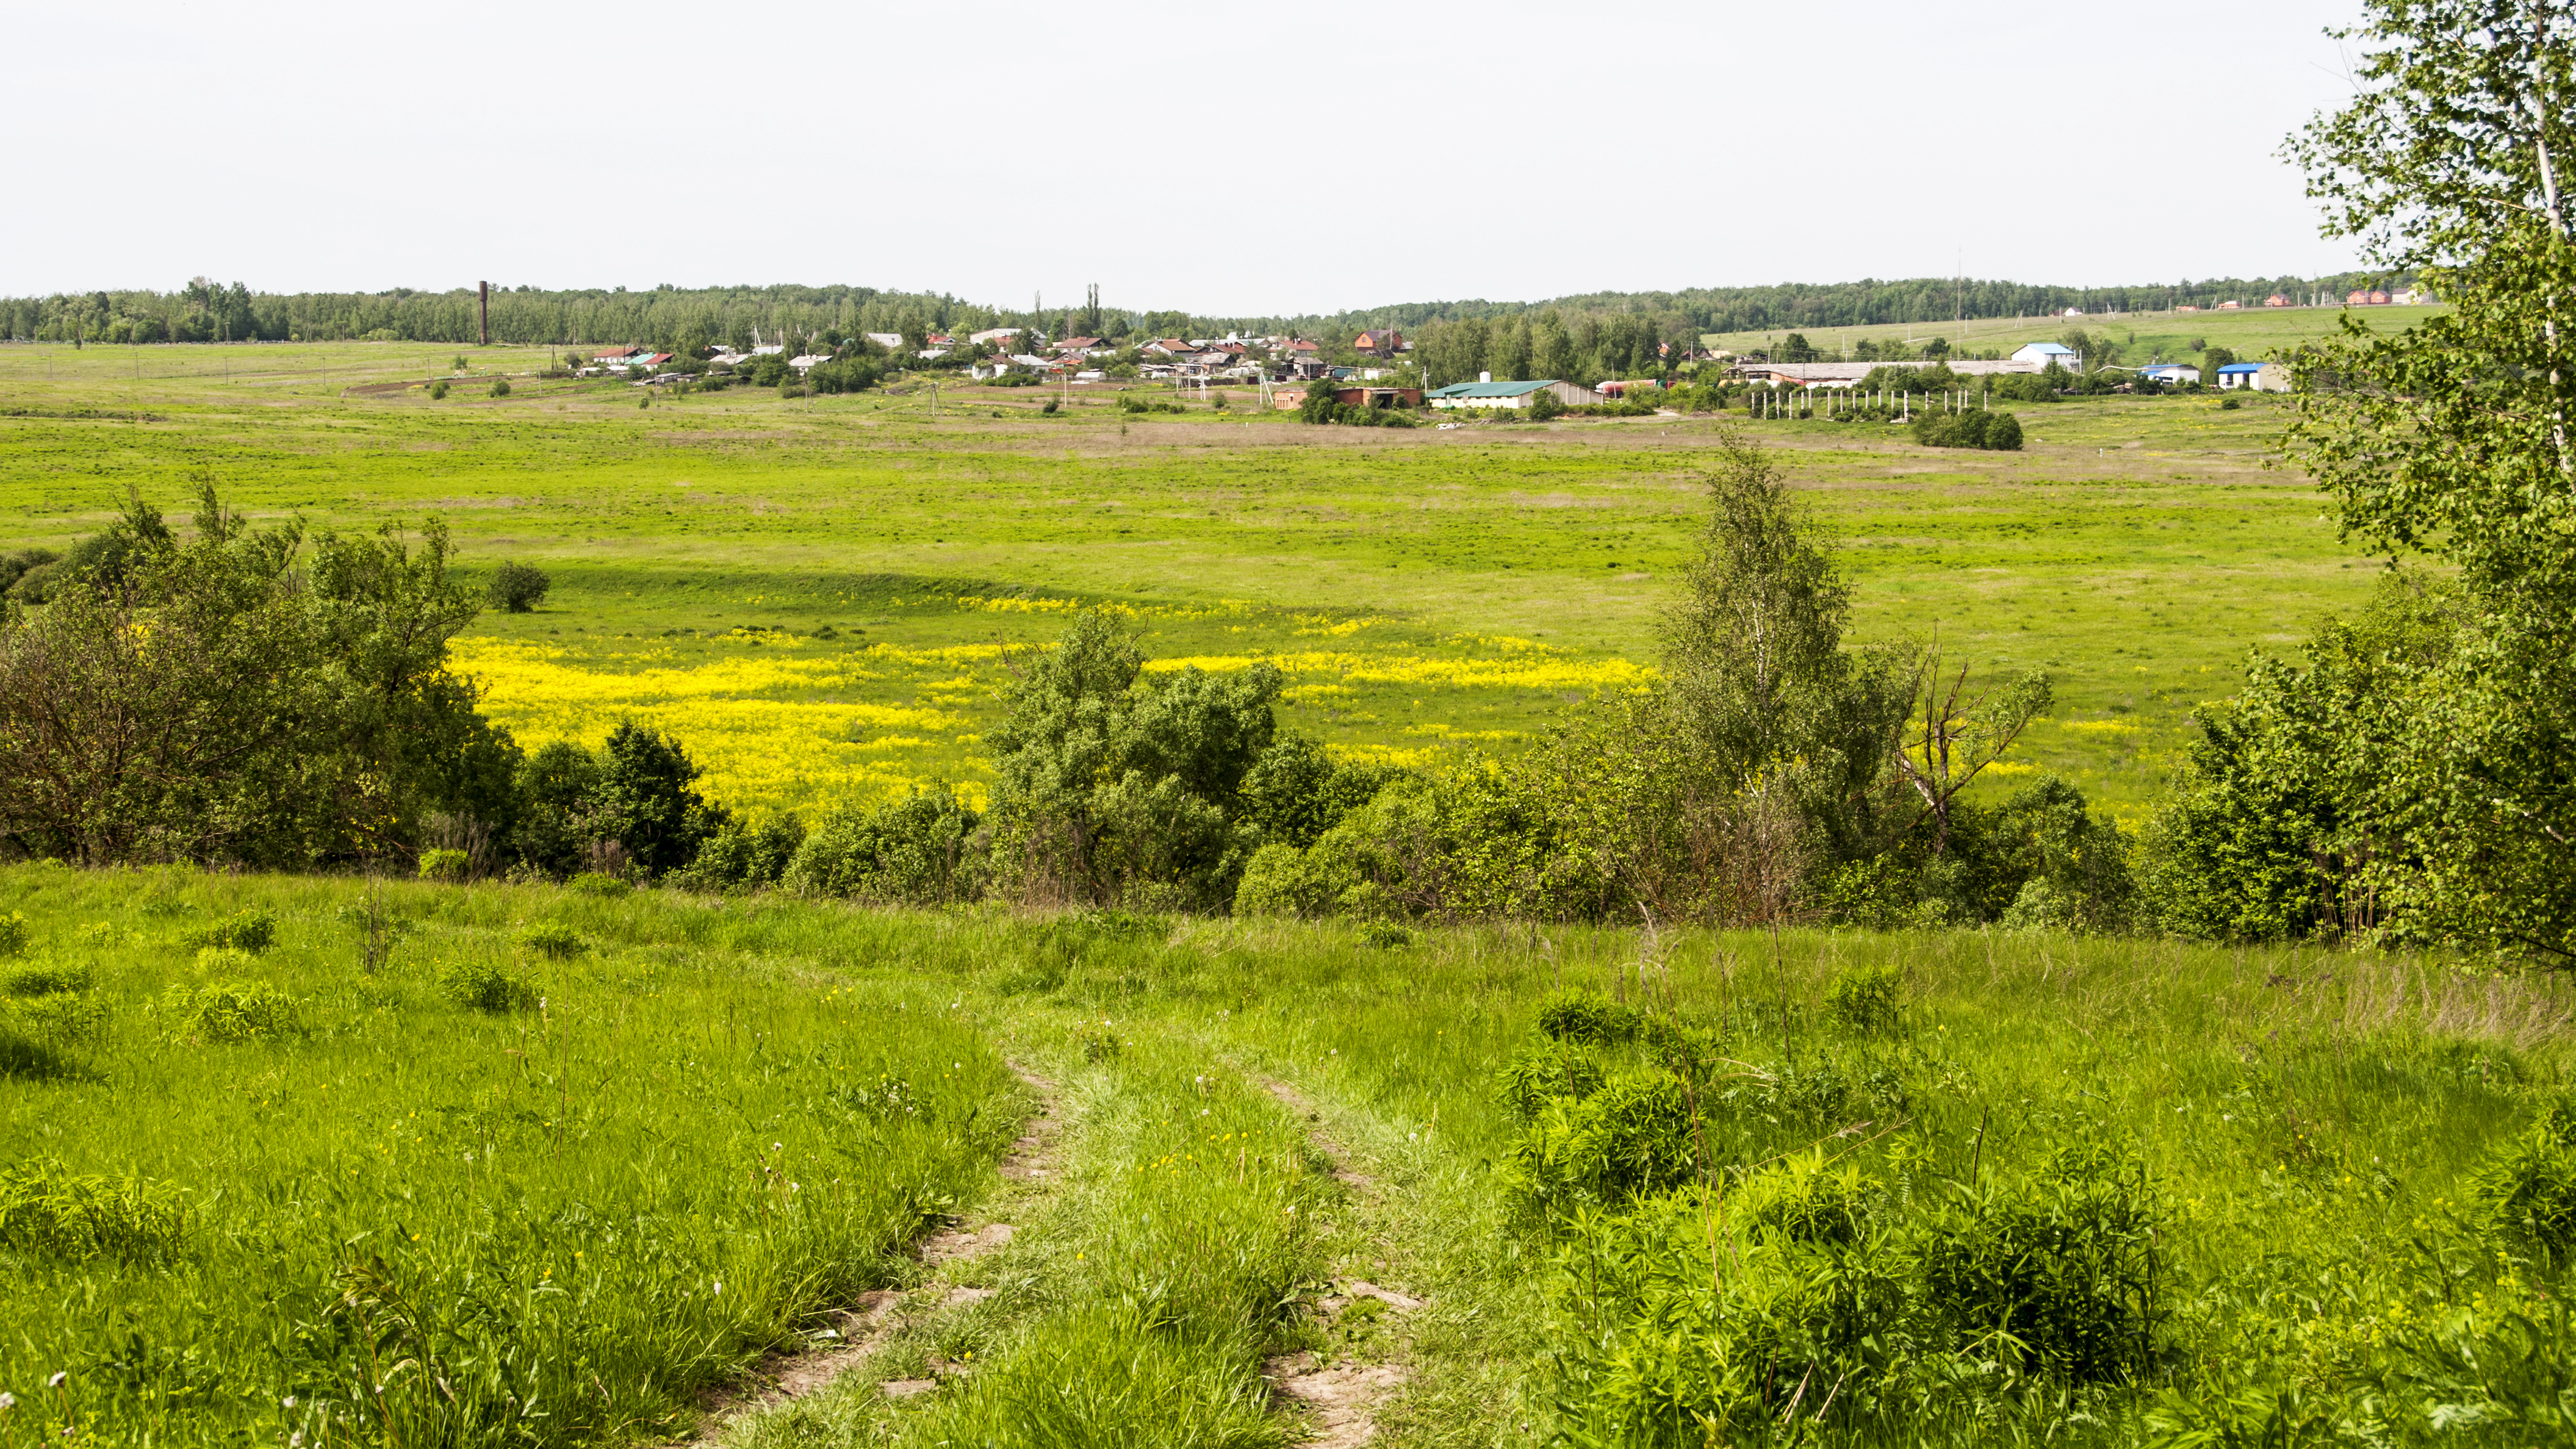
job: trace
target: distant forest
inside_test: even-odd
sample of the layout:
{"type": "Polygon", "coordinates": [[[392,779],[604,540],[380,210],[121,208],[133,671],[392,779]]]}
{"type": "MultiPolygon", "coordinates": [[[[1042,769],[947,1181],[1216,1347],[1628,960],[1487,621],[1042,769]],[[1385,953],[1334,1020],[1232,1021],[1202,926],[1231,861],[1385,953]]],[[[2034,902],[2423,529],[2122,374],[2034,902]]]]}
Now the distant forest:
{"type": "MultiPolygon", "coordinates": [[[[548,290],[525,286],[494,288],[489,306],[494,343],[554,345],[750,345],[754,336],[951,332],[1023,325],[1052,336],[1147,337],[1282,332],[1330,339],[1371,327],[1422,328],[1434,323],[1506,320],[1550,312],[1572,317],[1637,319],[1665,341],[1693,340],[1700,333],[1782,330],[2041,315],[2065,309],[2139,311],[2240,300],[2252,306],[2274,291],[2295,295],[2407,284],[2409,275],[2355,272],[2318,277],[2233,278],[2148,286],[2082,288],[1934,278],[1633,293],[1600,292],[1529,302],[1454,301],[1399,304],[1327,315],[1226,317],[1104,306],[1093,296],[1078,306],[1041,311],[994,308],[950,296],[837,286],[548,290]]],[[[121,344],[220,341],[372,340],[470,345],[478,336],[476,293],[471,287],[433,293],[400,288],[380,293],[268,293],[200,277],[173,291],[128,290],[0,299],[0,337],[121,344]]]]}

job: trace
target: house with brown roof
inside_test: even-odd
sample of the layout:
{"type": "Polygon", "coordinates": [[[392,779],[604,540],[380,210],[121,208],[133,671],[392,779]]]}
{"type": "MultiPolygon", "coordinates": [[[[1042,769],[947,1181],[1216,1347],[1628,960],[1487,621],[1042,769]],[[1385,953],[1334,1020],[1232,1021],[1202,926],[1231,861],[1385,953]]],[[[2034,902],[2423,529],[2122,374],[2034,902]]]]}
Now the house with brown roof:
{"type": "Polygon", "coordinates": [[[1386,358],[1393,358],[1405,345],[1399,332],[1392,329],[1366,331],[1360,334],[1354,342],[1355,350],[1362,354],[1386,358]]]}

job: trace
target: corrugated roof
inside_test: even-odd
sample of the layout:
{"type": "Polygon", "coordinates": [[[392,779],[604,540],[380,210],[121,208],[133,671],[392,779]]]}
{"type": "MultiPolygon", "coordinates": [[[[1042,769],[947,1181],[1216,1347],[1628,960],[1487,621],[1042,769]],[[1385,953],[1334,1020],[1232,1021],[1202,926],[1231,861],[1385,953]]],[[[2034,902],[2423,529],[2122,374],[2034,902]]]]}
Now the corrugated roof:
{"type": "Polygon", "coordinates": [[[2221,374],[2236,373],[2250,373],[2259,371],[2263,364],[2259,363],[2234,363],[2221,366],[2218,370],[2221,374]]]}
{"type": "Polygon", "coordinates": [[[1551,385],[1558,380],[1545,379],[1532,381],[1504,381],[1454,384],[1431,392],[1426,396],[1434,398],[1447,398],[1518,397],[1551,385]]]}
{"type": "Polygon", "coordinates": [[[2024,345],[2021,351],[2039,351],[2047,354],[2072,356],[2076,355],[2075,350],[2056,343],[2041,342],[2024,345]]]}

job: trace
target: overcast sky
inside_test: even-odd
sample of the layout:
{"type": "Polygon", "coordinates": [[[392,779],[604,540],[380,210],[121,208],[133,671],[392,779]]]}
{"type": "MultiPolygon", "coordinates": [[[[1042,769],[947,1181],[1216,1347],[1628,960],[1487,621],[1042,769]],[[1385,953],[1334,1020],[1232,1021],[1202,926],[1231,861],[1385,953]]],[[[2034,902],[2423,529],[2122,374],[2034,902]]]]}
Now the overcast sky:
{"type": "Polygon", "coordinates": [[[0,239],[0,294],[179,284],[200,273],[269,290],[814,282],[944,291],[995,304],[1066,303],[1095,281],[1108,305],[1221,315],[1294,314],[1406,301],[1952,274],[2085,286],[2337,270],[2359,264],[2348,243],[2323,241],[2280,141],[2311,113],[2350,94],[2342,52],[2321,30],[2357,15],[2357,0],[1951,5],[1896,3],[1099,6],[1067,4],[184,5],[130,3],[13,9],[11,216],[0,239]]]}

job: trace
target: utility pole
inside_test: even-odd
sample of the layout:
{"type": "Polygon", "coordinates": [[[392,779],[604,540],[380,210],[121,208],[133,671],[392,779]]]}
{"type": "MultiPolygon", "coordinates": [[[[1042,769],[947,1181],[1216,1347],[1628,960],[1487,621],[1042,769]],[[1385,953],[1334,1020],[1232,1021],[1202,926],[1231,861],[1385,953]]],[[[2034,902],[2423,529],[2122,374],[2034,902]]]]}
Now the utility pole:
{"type": "Polygon", "coordinates": [[[489,347],[488,313],[489,291],[489,281],[480,281],[478,285],[478,332],[481,346],[489,347]]]}

